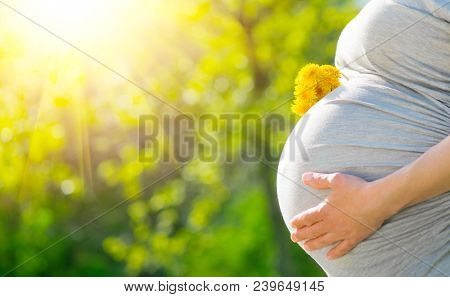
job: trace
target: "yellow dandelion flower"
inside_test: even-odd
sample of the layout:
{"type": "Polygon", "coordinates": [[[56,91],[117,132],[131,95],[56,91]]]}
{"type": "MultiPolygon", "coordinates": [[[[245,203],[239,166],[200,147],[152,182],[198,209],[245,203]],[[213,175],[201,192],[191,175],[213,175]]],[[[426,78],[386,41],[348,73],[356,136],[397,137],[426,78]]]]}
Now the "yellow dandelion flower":
{"type": "Polygon", "coordinates": [[[297,82],[298,82],[302,81],[306,83],[316,81],[319,77],[321,72],[320,67],[318,64],[308,64],[302,68],[299,72],[297,78],[297,82]]]}
{"type": "Polygon", "coordinates": [[[314,89],[314,85],[300,85],[296,86],[294,93],[296,99],[301,100],[305,100],[309,101],[313,100],[317,97],[315,87],[314,89]]]}
{"type": "Polygon", "coordinates": [[[306,102],[299,102],[297,103],[292,105],[291,107],[291,111],[299,115],[303,115],[305,113],[310,109],[312,105],[311,105],[306,102]]]}
{"type": "Polygon", "coordinates": [[[322,78],[329,86],[330,91],[336,88],[340,85],[339,79],[340,75],[340,71],[335,67],[330,65],[323,65],[319,67],[322,75],[322,78]]]}
{"type": "Polygon", "coordinates": [[[321,72],[325,73],[328,77],[332,77],[338,79],[340,75],[340,71],[335,67],[331,65],[321,65],[320,68],[321,72]]]}
{"type": "Polygon", "coordinates": [[[340,85],[339,79],[340,73],[336,67],[329,65],[308,64],[299,71],[295,80],[295,86],[294,93],[295,99],[293,104],[290,109],[295,113],[302,115],[318,101],[340,85]]]}
{"type": "Polygon", "coordinates": [[[322,98],[327,94],[327,90],[322,86],[316,86],[315,91],[317,95],[317,100],[321,100],[319,99],[322,98]]]}

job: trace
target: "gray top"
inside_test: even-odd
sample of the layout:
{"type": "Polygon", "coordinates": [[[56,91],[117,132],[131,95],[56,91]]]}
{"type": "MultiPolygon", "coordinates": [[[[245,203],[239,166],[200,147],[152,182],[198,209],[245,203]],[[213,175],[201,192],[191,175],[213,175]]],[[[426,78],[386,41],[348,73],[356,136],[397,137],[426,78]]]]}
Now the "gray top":
{"type": "MultiPolygon", "coordinates": [[[[356,175],[370,181],[383,177],[413,161],[431,147],[450,135],[450,1],[373,0],[366,5],[355,19],[349,23],[340,36],[336,56],[336,65],[343,72],[342,85],[320,101],[302,117],[288,139],[281,158],[277,183],[279,202],[286,224],[295,215],[318,204],[328,194],[327,190],[313,190],[301,184],[301,175],[308,170],[327,173],[340,172],[356,175]]],[[[326,260],[325,255],[329,248],[309,253],[330,276],[411,276],[424,275],[439,276],[450,275],[449,238],[450,193],[445,193],[427,201],[405,209],[390,219],[373,235],[361,243],[344,257],[333,261],[326,260]]]]}

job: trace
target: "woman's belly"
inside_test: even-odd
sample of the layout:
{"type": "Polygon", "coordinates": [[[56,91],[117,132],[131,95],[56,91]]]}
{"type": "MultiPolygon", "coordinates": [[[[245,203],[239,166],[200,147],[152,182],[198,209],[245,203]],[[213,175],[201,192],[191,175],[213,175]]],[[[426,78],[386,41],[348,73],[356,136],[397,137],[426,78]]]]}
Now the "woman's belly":
{"type": "MultiPolygon", "coordinates": [[[[357,78],[337,89],[319,102],[299,121],[287,141],[280,162],[277,183],[279,201],[284,220],[288,223],[294,215],[317,205],[329,192],[310,189],[301,184],[301,175],[308,170],[327,173],[340,172],[355,175],[370,181],[384,176],[415,160],[428,149],[449,135],[450,127],[449,108],[441,102],[423,97],[406,89],[399,89],[375,77],[357,78]]],[[[386,222],[379,231],[361,243],[347,255],[334,261],[329,261],[324,257],[328,248],[309,253],[329,275],[439,275],[450,273],[448,255],[450,194],[446,193],[422,203],[404,210],[386,222]]]]}

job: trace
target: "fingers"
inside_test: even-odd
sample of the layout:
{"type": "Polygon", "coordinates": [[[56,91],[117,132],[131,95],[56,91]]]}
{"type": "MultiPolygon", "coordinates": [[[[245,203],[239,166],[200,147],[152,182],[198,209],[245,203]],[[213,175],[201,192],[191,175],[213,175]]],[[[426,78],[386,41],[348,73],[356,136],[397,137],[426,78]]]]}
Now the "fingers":
{"type": "Polygon", "coordinates": [[[303,212],[296,216],[291,220],[290,225],[294,228],[301,228],[306,226],[310,226],[322,220],[324,216],[324,208],[326,205],[326,203],[322,203],[314,207],[309,209],[303,212]]]}
{"type": "Polygon", "coordinates": [[[333,188],[339,185],[344,178],[345,180],[345,175],[340,173],[336,173],[328,174],[312,172],[307,172],[302,175],[302,180],[304,184],[311,187],[315,189],[324,189],[333,188]]]}
{"type": "Polygon", "coordinates": [[[304,243],[304,249],[308,251],[312,251],[320,249],[331,245],[340,240],[337,235],[336,235],[332,233],[327,233],[319,237],[309,240],[304,243]]]}
{"type": "Polygon", "coordinates": [[[311,226],[298,229],[291,233],[291,240],[294,242],[298,242],[303,240],[316,238],[326,233],[327,229],[324,223],[322,221],[311,226]]]}
{"type": "Polygon", "coordinates": [[[349,252],[355,245],[356,244],[353,244],[347,240],[343,240],[337,245],[333,248],[327,253],[327,258],[330,260],[332,260],[343,256],[349,252]]]}

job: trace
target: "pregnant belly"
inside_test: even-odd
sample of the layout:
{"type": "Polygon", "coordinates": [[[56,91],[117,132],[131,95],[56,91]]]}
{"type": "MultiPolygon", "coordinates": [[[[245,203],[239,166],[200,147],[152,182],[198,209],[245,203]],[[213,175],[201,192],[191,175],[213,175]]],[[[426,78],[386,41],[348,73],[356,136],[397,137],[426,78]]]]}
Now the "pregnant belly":
{"type": "MultiPolygon", "coordinates": [[[[327,173],[340,172],[355,175],[370,181],[384,176],[413,161],[428,149],[449,135],[450,124],[448,107],[439,101],[425,98],[408,90],[393,86],[383,81],[362,79],[354,80],[339,88],[316,104],[297,124],[287,141],[280,161],[277,182],[277,187],[280,206],[286,224],[297,214],[318,204],[328,193],[327,189],[320,191],[307,188],[301,184],[301,175],[308,170],[327,173]]],[[[331,261],[326,260],[325,255],[328,248],[309,253],[329,275],[403,275],[420,274],[441,275],[442,269],[433,270],[432,266],[441,265],[437,262],[442,260],[442,251],[448,252],[448,223],[449,197],[448,193],[404,210],[386,222],[379,231],[361,243],[347,255],[337,260],[331,261]]]]}

